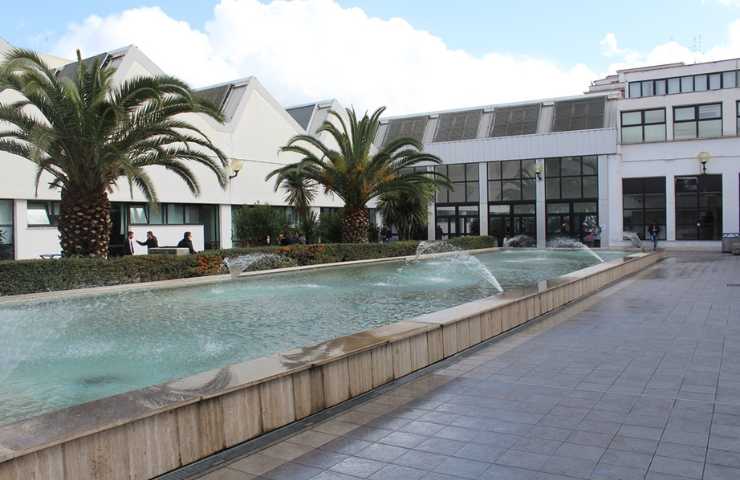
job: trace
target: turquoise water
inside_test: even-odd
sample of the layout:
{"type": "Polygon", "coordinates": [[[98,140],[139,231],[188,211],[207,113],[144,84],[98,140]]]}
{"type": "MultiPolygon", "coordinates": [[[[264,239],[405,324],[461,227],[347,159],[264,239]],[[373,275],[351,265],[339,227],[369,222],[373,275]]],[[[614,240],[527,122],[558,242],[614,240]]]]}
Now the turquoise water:
{"type": "MultiPolygon", "coordinates": [[[[110,295],[13,306],[0,307],[0,424],[185,376],[237,362],[316,343],[496,294],[480,264],[494,274],[504,289],[528,285],[596,264],[596,260],[585,251],[507,250],[475,256],[479,262],[453,257],[413,262],[341,268],[248,278],[203,286],[110,295]]],[[[607,260],[623,256],[621,252],[599,252],[607,260]]]]}

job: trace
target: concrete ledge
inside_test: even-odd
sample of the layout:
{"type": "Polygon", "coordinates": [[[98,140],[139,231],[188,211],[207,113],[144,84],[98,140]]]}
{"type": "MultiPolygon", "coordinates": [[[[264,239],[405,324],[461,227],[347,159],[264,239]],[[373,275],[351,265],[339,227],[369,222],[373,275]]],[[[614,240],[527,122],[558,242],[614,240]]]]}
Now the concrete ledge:
{"type": "Polygon", "coordinates": [[[167,383],[79,405],[0,427],[0,480],[50,479],[71,480],[116,479],[139,480],[152,478],[330,407],[441,360],[553,310],[653,264],[660,259],[659,255],[641,253],[581,270],[531,287],[476,301],[441,311],[299,349],[225,367],[167,383]]]}

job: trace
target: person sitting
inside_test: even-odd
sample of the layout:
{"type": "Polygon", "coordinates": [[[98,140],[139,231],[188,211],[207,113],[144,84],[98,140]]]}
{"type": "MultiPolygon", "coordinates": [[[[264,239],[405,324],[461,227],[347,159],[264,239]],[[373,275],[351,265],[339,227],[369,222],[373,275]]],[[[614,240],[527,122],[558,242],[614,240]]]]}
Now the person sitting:
{"type": "Polygon", "coordinates": [[[158,240],[156,236],[154,235],[152,231],[147,231],[147,236],[146,241],[142,242],[137,240],[138,245],[146,246],[148,249],[153,248],[157,248],[158,246],[158,240]]]}
{"type": "Polygon", "coordinates": [[[190,254],[194,254],[197,253],[193,247],[192,238],[192,233],[188,231],[184,233],[183,239],[181,239],[177,245],[177,248],[188,248],[190,254]]]}

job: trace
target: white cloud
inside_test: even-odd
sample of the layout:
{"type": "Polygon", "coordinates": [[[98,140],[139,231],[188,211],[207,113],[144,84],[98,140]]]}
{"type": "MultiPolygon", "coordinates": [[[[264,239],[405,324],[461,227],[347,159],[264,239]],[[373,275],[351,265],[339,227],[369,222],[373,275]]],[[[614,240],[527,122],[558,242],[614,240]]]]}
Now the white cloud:
{"type": "MultiPolygon", "coordinates": [[[[707,51],[698,52],[687,46],[675,41],[666,42],[658,45],[646,52],[640,52],[632,50],[618,48],[617,39],[613,33],[606,34],[601,42],[603,54],[616,60],[608,66],[608,71],[613,72],[619,69],[630,68],[649,65],[656,65],[677,62],[692,63],[740,57],[740,20],[734,20],[727,28],[727,36],[724,43],[711,47],[707,51]]],[[[740,0],[736,1],[740,6],[740,0]]]]}
{"type": "Polygon", "coordinates": [[[448,47],[440,37],[415,28],[401,18],[382,19],[369,16],[360,8],[343,8],[333,0],[276,0],[266,5],[256,0],[221,0],[203,29],[175,20],[158,8],[137,8],[106,17],[91,16],[78,24],[71,25],[58,41],[54,53],[69,57],[80,47],[85,55],[136,43],[162,69],[199,86],[254,74],[281,101],[287,104],[326,98],[338,98],[342,103],[364,109],[386,104],[393,114],[581,93],[598,74],[582,64],[563,66],[552,60],[493,51],[480,57],[448,47]]]}

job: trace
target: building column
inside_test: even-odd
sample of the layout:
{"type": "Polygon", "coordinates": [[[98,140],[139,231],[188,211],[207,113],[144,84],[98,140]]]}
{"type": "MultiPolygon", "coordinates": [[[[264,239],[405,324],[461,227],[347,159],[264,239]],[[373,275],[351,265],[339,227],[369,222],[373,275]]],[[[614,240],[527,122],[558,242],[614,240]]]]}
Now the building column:
{"type": "Polygon", "coordinates": [[[542,180],[536,180],[536,204],[537,248],[546,248],[546,208],[545,185],[545,163],[544,159],[536,159],[536,166],[537,170],[542,172],[542,180]]]}
{"type": "Polygon", "coordinates": [[[232,205],[225,205],[221,204],[219,207],[219,232],[220,244],[222,249],[228,249],[233,247],[232,236],[232,205]]]}
{"type": "Polygon", "coordinates": [[[610,190],[610,185],[609,164],[607,155],[598,155],[597,170],[598,177],[597,181],[598,187],[598,208],[599,226],[601,230],[600,241],[601,247],[608,247],[610,243],[609,239],[610,231],[612,225],[610,211],[610,199],[612,192],[610,190]]]}
{"type": "Polygon", "coordinates": [[[665,179],[666,183],[666,241],[676,241],[676,221],[675,198],[675,183],[673,175],[666,175],[665,179]]]}
{"type": "Polygon", "coordinates": [[[27,200],[23,199],[18,199],[16,200],[11,200],[13,220],[13,259],[21,259],[25,258],[20,248],[31,242],[24,237],[28,231],[26,223],[27,221],[27,200]]]}
{"type": "MultiPolygon", "coordinates": [[[[435,205],[435,198],[434,195],[428,205],[427,238],[428,241],[432,241],[436,240],[436,228],[435,205]]],[[[432,166],[428,166],[426,171],[433,171],[434,167],[432,166]]]]}
{"type": "Polygon", "coordinates": [[[478,164],[479,166],[479,235],[486,236],[489,234],[488,215],[488,191],[487,166],[487,162],[482,162],[478,164]]]}

